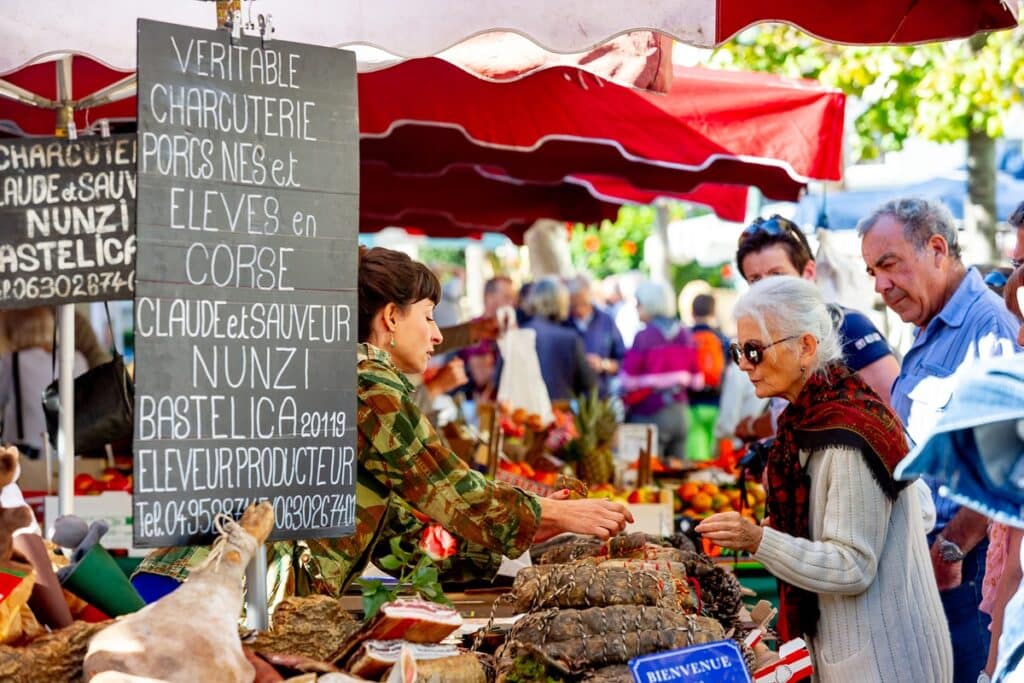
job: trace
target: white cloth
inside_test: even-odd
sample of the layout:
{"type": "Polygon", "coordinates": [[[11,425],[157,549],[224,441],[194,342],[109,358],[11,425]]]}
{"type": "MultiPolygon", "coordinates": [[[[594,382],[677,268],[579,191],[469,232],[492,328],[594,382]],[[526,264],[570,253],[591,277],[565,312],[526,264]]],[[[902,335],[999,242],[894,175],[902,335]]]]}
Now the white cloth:
{"type": "MultiPolygon", "coordinates": [[[[0,439],[5,443],[18,443],[34,447],[41,451],[43,447],[43,435],[46,431],[45,419],[41,399],[43,391],[54,380],[51,351],[36,347],[19,351],[21,403],[23,426],[22,438],[18,440],[16,402],[14,398],[14,380],[12,370],[12,353],[4,354],[0,361],[0,405],[3,417],[3,431],[0,439]]],[[[75,353],[74,374],[75,378],[89,369],[85,356],[80,352],[75,353]]]]}
{"type": "Polygon", "coordinates": [[[852,448],[832,447],[801,455],[811,478],[810,519],[811,539],[796,538],[767,527],[755,557],[780,580],[819,594],[820,614],[817,637],[810,641],[817,681],[822,683],[951,682],[953,669],[951,643],[926,544],[917,490],[908,486],[893,504],[883,493],[860,454],[852,448]]]}
{"type": "MultiPolygon", "coordinates": [[[[27,505],[20,488],[14,481],[0,489],[0,508],[13,508],[27,506],[27,505]]],[[[41,534],[41,528],[33,515],[32,523],[28,526],[15,530],[12,535],[19,535],[27,533],[41,534]]]]}

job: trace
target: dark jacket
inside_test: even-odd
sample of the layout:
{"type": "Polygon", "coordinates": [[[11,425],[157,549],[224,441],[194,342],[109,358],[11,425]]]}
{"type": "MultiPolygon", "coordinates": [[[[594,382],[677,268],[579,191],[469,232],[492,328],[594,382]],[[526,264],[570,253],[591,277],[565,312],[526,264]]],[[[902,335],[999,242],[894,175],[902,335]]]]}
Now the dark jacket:
{"type": "Polygon", "coordinates": [[[583,343],[578,333],[571,329],[563,327],[540,316],[535,316],[522,326],[525,329],[533,329],[536,333],[536,346],[542,375],[551,400],[571,399],[582,393],[588,393],[596,384],[595,375],[586,361],[583,343]]]}

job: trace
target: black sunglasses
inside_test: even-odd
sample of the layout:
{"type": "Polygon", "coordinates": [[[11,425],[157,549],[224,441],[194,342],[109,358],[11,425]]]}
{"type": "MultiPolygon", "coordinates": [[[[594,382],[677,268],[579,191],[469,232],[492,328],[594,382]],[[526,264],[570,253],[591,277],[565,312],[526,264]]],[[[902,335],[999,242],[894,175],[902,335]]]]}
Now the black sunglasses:
{"type": "Polygon", "coordinates": [[[745,239],[762,232],[768,235],[786,237],[793,239],[810,255],[810,246],[801,230],[791,221],[780,216],[776,215],[767,219],[757,218],[742,231],[738,239],[738,244],[742,244],[745,239]]]}
{"type": "Polygon", "coordinates": [[[799,338],[800,335],[795,335],[774,341],[767,345],[763,345],[759,342],[753,341],[748,341],[741,346],[736,343],[731,344],[729,348],[730,357],[738,366],[744,358],[750,363],[755,366],[759,365],[764,359],[764,351],[773,346],[788,341],[799,338]]]}

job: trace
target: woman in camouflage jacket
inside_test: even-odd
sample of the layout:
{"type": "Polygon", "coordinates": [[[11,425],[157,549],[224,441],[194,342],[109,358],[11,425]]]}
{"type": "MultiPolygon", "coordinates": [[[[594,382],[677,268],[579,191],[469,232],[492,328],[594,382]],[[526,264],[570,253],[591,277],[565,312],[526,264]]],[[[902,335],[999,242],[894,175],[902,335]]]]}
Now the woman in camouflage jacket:
{"type": "MultiPolygon", "coordinates": [[[[359,328],[357,404],[358,454],[355,533],[347,537],[271,544],[270,599],[273,605],[290,594],[340,594],[376,555],[388,554],[390,539],[399,535],[411,549],[426,525],[438,522],[460,540],[457,554],[441,563],[444,578],[492,578],[504,556],[516,558],[534,543],[566,531],[607,538],[619,532],[632,517],[623,505],[604,500],[568,500],[563,497],[541,498],[500,482],[491,481],[472,469],[446,447],[413,401],[413,387],[404,374],[422,373],[443,337],[433,319],[433,310],[440,297],[440,283],[429,269],[400,252],[381,248],[361,249],[359,263],[359,328]]],[[[205,557],[205,548],[159,550],[147,557],[139,570],[181,579],[205,557]]]]}

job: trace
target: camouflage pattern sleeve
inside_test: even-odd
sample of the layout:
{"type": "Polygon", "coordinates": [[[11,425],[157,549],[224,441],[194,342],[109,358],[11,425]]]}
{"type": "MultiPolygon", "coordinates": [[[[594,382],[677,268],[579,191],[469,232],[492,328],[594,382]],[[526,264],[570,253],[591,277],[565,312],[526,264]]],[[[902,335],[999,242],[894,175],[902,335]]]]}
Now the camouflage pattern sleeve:
{"type": "Polygon", "coordinates": [[[358,423],[360,442],[360,466],[366,474],[414,509],[437,521],[457,537],[509,557],[517,557],[529,548],[540,521],[540,504],[533,496],[513,487],[488,480],[483,475],[468,468],[463,461],[443,445],[435,431],[410,398],[411,384],[391,366],[387,355],[372,347],[367,347],[368,355],[359,362],[358,423]]]}
{"type": "MultiPolygon", "coordinates": [[[[502,555],[464,539],[456,537],[458,541],[457,553],[449,558],[435,562],[439,570],[441,582],[447,584],[460,584],[482,580],[489,581],[493,579],[501,565],[502,555]]],[[[412,509],[403,503],[396,501],[391,506],[382,528],[381,538],[402,537],[402,548],[411,553],[417,548],[424,529],[432,523],[418,518],[412,509]]],[[[388,542],[380,542],[374,547],[371,559],[377,567],[380,567],[379,558],[391,552],[388,542]]]]}

